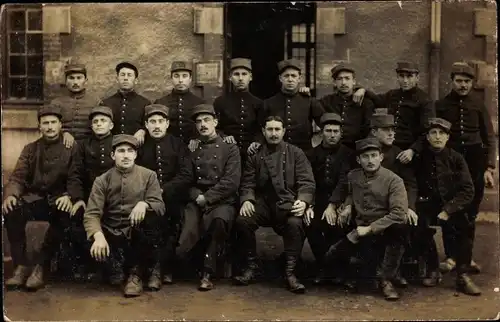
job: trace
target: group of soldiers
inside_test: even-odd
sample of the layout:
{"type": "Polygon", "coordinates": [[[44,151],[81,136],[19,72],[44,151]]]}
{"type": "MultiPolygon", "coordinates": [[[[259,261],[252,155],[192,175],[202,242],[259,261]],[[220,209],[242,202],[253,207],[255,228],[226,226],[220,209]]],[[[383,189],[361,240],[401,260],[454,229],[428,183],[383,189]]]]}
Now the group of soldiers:
{"type": "Polygon", "coordinates": [[[485,185],[493,185],[493,175],[496,162],[495,139],[490,116],[485,106],[471,94],[475,71],[465,63],[454,63],[451,74],[452,91],[441,100],[433,103],[418,86],[419,68],[411,62],[397,62],[396,74],[400,87],[378,95],[356,84],[355,70],[346,64],[332,67],[333,93],[317,100],[300,86],[302,77],[300,64],[291,58],[278,63],[281,90],[273,97],[262,101],[248,92],[252,76],[251,60],[243,58],[233,58],[230,67],[231,91],[209,104],[190,91],[193,70],[190,62],[174,61],[171,67],[172,92],[152,102],[134,90],[139,76],[138,68],[128,61],[116,65],[118,92],[100,101],[86,91],[87,71],[84,65],[70,64],[65,69],[67,95],[55,99],[37,112],[42,138],[25,146],[4,190],[3,213],[15,268],[13,276],[5,282],[8,288],[40,289],[45,283],[47,264],[68,235],[74,256],[73,271],[75,278],[99,271],[114,285],[124,285],[124,296],[137,296],[142,293],[144,279],[149,290],[159,290],[162,284],[174,283],[174,268],[179,258],[189,258],[200,273],[199,291],[212,290],[220,256],[228,255],[242,266],[234,270],[233,280],[236,285],[247,285],[255,281],[258,269],[255,231],[262,226],[271,227],[284,238],[284,275],[288,290],[302,294],[306,289],[295,274],[306,237],[318,264],[314,283],[335,281],[354,291],[362,280],[374,281],[388,301],[400,298],[396,287],[409,284],[399,269],[404,255],[419,257],[427,266],[421,281],[424,286],[436,286],[441,281],[441,273],[457,270],[456,288],[467,295],[480,295],[480,290],[469,274],[480,267],[472,260],[475,221],[485,185]],[[33,258],[31,270],[26,255],[26,224],[30,219],[50,222],[39,256],[33,258]],[[446,260],[439,263],[432,225],[442,225],[446,260]],[[313,123],[320,127],[321,144],[312,147],[313,123]]]}

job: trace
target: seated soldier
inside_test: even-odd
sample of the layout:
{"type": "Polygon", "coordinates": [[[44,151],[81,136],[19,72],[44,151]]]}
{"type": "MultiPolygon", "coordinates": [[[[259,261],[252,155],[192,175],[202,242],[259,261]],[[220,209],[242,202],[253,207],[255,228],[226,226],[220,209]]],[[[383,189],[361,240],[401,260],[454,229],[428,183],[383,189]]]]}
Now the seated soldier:
{"type": "Polygon", "coordinates": [[[428,276],[422,281],[425,286],[436,286],[440,281],[440,277],[437,252],[435,242],[429,231],[429,225],[435,225],[437,220],[443,231],[450,230],[456,233],[457,237],[454,241],[458,250],[456,287],[458,291],[471,295],[480,295],[481,291],[467,274],[472,255],[472,248],[470,222],[467,216],[467,208],[474,197],[474,188],[471,176],[466,162],[462,155],[446,146],[450,136],[451,123],[441,118],[430,118],[429,123],[426,143],[423,150],[415,161],[420,198],[419,222],[420,250],[426,255],[428,276]]]}
{"type": "MultiPolygon", "coordinates": [[[[362,168],[353,170],[348,174],[349,193],[345,202],[345,206],[336,219],[336,223],[342,226],[348,224],[353,217],[355,227],[340,241],[330,248],[327,257],[330,263],[333,256],[343,260],[352,254],[355,249],[361,251],[361,259],[365,265],[364,273],[372,274],[371,269],[377,267],[376,278],[386,300],[396,300],[400,297],[392,283],[397,274],[400,261],[404,252],[404,244],[407,239],[407,227],[405,221],[408,210],[407,196],[403,180],[393,172],[381,166],[383,158],[380,143],[374,137],[356,141],[357,160],[362,168]]],[[[355,278],[368,276],[359,274],[355,278]]]]}
{"type": "Polygon", "coordinates": [[[225,246],[236,211],[237,194],[241,176],[241,161],[238,146],[231,143],[225,143],[222,138],[217,134],[216,129],[218,123],[213,105],[201,104],[193,108],[192,117],[199,135],[200,145],[196,150],[190,153],[192,180],[189,195],[190,201],[185,208],[182,232],[180,236],[178,253],[184,258],[195,246],[199,246],[200,253],[196,252],[193,253],[195,261],[203,261],[196,267],[201,269],[202,275],[199,287],[199,291],[208,291],[214,288],[212,277],[216,273],[217,259],[220,252],[224,250],[225,246]]]}
{"type": "Polygon", "coordinates": [[[124,265],[130,268],[128,279],[124,289],[124,295],[128,297],[139,296],[143,288],[141,279],[143,266],[144,258],[154,252],[159,242],[159,219],[165,212],[165,205],[161,197],[161,189],[155,172],[135,164],[137,153],[138,142],[136,138],[130,135],[121,134],[113,137],[111,158],[115,161],[115,166],[95,179],[85,212],[83,221],[88,239],[92,241],[92,245],[90,249],[91,256],[98,261],[106,261],[107,265],[113,272],[111,280],[112,284],[120,284],[124,278],[124,265]]]}
{"type": "Polygon", "coordinates": [[[64,231],[70,224],[70,212],[72,208],[72,201],[82,200],[81,185],[77,176],[75,163],[76,145],[69,149],[64,146],[62,133],[61,112],[58,107],[50,105],[42,107],[38,113],[39,124],[42,137],[34,142],[27,144],[22,151],[15,168],[4,190],[4,200],[2,206],[8,238],[11,246],[11,252],[15,268],[13,277],[6,281],[7,288],[16,288],[24,285],[29,289],[38,289],[44,285],[44,270],[61,243],[64,231]],[[48,221],[50,225],[45,237],[40,254],[34,260],[34,267],[30,274],[27,264],[26,251],[26,234],[25,227],[28,221],[48,221]]]}
{"type": "Polygon", "coordinates": [[[247,159],[241,184],[240,195],[241,208],[240,215],[236,220],[235,228],[238,238],[237,245],[246,257],[246,267],[241,276],[234,277],[234,282],[239,285],[247,285],[254,280],[256,267],[256,242],[255,231],[261,226],[273,227],[276,232],[283,237],[286,260],[285,275],[289,290],[295,293],[305,293],[305,286],[300,283],[295,274],[296,265],[299,259],[306,236],[303,222],[305,210],[311,205],[314,198],[315,188],[314,177],[311,166],[304,152],[299,148],[282,140],[285,134],[284,121],[278,116],[268,116],[265,121],[262,131],[266,142],[258,152],[247,159]]]}

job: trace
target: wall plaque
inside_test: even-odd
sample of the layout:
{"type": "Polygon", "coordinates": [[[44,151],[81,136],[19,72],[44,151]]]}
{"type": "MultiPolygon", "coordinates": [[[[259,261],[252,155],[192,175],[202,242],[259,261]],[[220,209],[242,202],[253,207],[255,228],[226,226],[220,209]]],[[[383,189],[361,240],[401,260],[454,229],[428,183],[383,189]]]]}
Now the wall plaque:
{"type": "Polygon", "coordinates": [[[222,86],[222,61],[207,61],[205,62],[199,62],[195,64],[195,84],[198,86],[208,85],[217,86],[222,86]]]}

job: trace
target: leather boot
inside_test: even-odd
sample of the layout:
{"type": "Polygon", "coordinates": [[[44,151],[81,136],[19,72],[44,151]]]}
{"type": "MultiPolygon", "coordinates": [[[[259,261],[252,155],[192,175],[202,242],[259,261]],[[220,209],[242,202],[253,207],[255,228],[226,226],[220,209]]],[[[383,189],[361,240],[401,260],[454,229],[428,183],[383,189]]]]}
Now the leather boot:
{"type": "Polygon", "coordinates": [[[386,300],[391,301],[395,301],[400,299],[398,298],[400,298],[398,293],[391,282],[386,280],[381,280],[379,284],[382,292],[386,300]]]}
{"type": "Polygon", "coordinates": [[[399,272],[398,272],[396,276],[394,277],[393,282],[397,287],[403,288],[407,288],[409,284],[407,280],[402,276],[401,276],[399,272]]]}
{"type": "Polygon", "coordinates": [[[239,276],[234,277],[233,281],[235,285],[242,285],[244,286],[248,285],[254,281],[257,267],[256,258],[254,255],[250,255],[247,259],[247,266],[244,270],[243,273],[239,276]]]}
{"type": "Polygon", "coordinates": [[[324,284],[326,280],[325,271],[324,269],[320,267],[317,271],[315,276],[313,280],[313,284],[316,285],[320,285],[324,284]]]}
{"type": "Polygon", "coordinates": [[[122,254],[117,250],[116,253],[112,253],[112,255],[107,263],[106,268],[109,274],[109,281],[110,285],[115,286],[121,286],[125,279],[125,275],[123,265],[124,260],[122,254]]]}
{"type": "Polygon", "coordinates": [[[456,286],[457,290],[458,291],[468,295],[477,296],[481,295],[481,291],[478,286],[474,283],[470,277],[465,274],[461,274],[457,276],[456,286]]]}
{"type": "Polygon", "coordinates": [[[9,289],[16,289],[23,286],[25,283],[29,275],[28,268],[27,266],[22,265],[18,265],[14,271],[13,276],[10,278],[5,282],[5,286],[9,289]]]}
{"type": "Polygon", "coordinates": [[[44,285],[44,270],[42,265],[35,265],[31,274],[27,280],[26,283],[26,288],[33,291],[42,288],[44,285]]]}
{"type": "Polygon", "coordinates": [[[468,272],[471,274],[480,274],[481,270],[481,267],[473,260],[471,260],[471,261],[468,272]]]}
{"type": "Polygon", "coordinates": [[[164,273],[163,278],[162,280],[163,284],[173,284],[173,274],[169,272],[165,272],[167,273],[164,273]]]}
{"type": "Polygon", "coordinates": [[[214,287],[214,285],[211,279],[212,279],[212,275],[209,273],[205,272],[203,275],[198,288],[199,291],[209,291],[213,289],[214,287]]]}
{"type": "Polygon", "coordinates": [[[161,276],[161,272],[160,265],[159,263],[154,266],[154,267],[151,273],[151,275],[148,282],[148,288],[152,291],[159,291],[161,288],[162,283],[161,276]]]}
{"type": "Polygon", "coordinates": [[[439,264],[439,268],[441,272],[442,273],[444,274],[452,271],[456,268],[456,264],[455,260],[451,258],[447,258],[447,259],[439,264]]]}
{"type": "Polygon", "coordinates": [[[305,286],[299,282],[297,278],[294,273],[297,261],[297,257],[296,256],[288,255],[286,258],[286,262],[285,275],[287,282],[289,290],[294,293],[299,294],[305,293],[305,286]]]}
{"type": "Polygon", "coordinates": [[[441,281],[442,280],[442,276],[440,272],[438,271],[432,271],[434,272],[430,272],[430,274],[422,280],[422,285],[423,285],[427,287],[434,287],[438,285],[441,281]]]}
{"type": "Polygon", "coordinates": [[[124,296],[127,297],[136,297],[140,295],[141,294],[143,290],[143,286],[142,281],[138,274],[138,270],[136,267],[132,268],[131,272],[127,280],[127,282],[124,288],[124,296]]]}

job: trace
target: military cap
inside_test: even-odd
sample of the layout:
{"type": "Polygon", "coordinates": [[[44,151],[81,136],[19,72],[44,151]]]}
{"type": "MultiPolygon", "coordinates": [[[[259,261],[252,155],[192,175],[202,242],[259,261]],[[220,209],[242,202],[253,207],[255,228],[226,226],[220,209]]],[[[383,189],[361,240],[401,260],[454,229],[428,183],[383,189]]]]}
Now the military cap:
{"type": "Polygon", "coordinates": [[[112,147],[113,149],[117,146],[121,144],[128,144],[135,148],[136,149],[138,148],[139,144],[138,140],[132,135],[124,134],[117,134],[119,135],[114,135],[112,141],[112,147]]]}
{"type": "Polygon", "coordinates": [[[193,64],[191,62],[187,61],[173,61],[171,67],[171,73],[182,70],[192,72],[193,68],[193,64]]]}
{"type": "Polygon", "coordinates": [[[475,72],[474,68],[469,65],[465,62],[457,62],[453,63],[452,68],[450,75],[452,77],[457,74],[464,75],[466,75],[472,78],[475,78],[475,72]]]}
{"type": "Polygon", "coordinates": [[[356,148],[356,152],[359,154],[369,149],[374,149],[381,150],[381,146],[379,141],[375,138],[369,137],[371,138],[366,138],[355,142],[356,148]]]}
{"type": "Polygon", "coordinates": [[[152,104],[145,106],[145,114],[146,118],[154,114],[161,114],[165,116],[167,119],[169,116],[169,109],[167,106],[160,104],[152,104]]]}
{"type": "Polygon", "coordinates": [[[397,72],[404,72],[415,73],[419,73],[419,69],[417,64],[410,62],[404,61],[400,61],[402,62],[397,62],[396,71],[397,72]]]}
{"type": "Polygon", "coordinates": [[[191,118],[194,120],[197,116],[198,115],[203,113],[206,114],[210,114],[214,116],[216,115],[213,105],[207,104],[202,104],[195,106],[191,115],[191,118]]]}
{"type": "Polygon", "coordinates": [[[353,67],[345,64],[340,64],[336,65],[331,69],[332,77],[335,78],[337,77],[338,73],[340,73],[342,71],[346,71],[355,74],[355,71],[353,67]]]}
{"type": "Polygon", "coordinates": [[[89,115],[89,119],[91,120],[96,114],[101,114],[107,116],[112,119],[113,119],[113,113],[111,108],[106,106],[95,106],[97,107],[93,107],[89,115]]]}
{"type": "Polygon", "coordinates": [[[38,114],[38,119],[39,119],[43,116],[52,115],[56,116],[60,119],[62,119],[62,115],[61,108],[55,105],[51,104],[45,104],[39,109],[38,114]]]}
{"type": "Polygon", "coordinates": [[[286,68],[292,68],[298,70],[300,73],[301,69],[301,65],[299,61],[295,59],[288,59],[286,60],[280,61],[277,66],[278,66],[278,71],[280,75],[286,68]]]}
{"type": "Polygon", "coordinates": [[[250,71],[252,71],[251,60],[246,58],[233,58],[231,61],[230,66],[230,70],[232,70],[236,68],[244,68],[250,71]]]}
{"type": "Polygon", "coordinates": [[[67,64],[64,69],[64,72],[66,76],[71,73],[82,73],[87,76],[87,72],[86,67],[84,64],[74,63],[69,63],[71,64],[67,64]]]}
{"type": "Polygon", "coordinates": [[[428,122],[427,123],[427,129],[429,130],[436,127],[442,128],[444,130],[448,133],[451,131],[451,126],[452,126],[450,122],[444,119],[440,118],[429,118],[428,122]]]}
{"type": "Polygon", "coordinates": [[[127,68],[132,69],[135,73],[136,77],[140,76],[139,75],[138,69],[134,64],[124,61],[126,62],[122,62],[116,65],[115,70],[117,74],[119,73],[122,68],[127,68]]]}
{"type": "Polygon", "coordinates": [[[321,116],[320,121],[320,126],[322,127],[327,124],[342,124],[342,119],[340,115],[336,113],[325,113],[321,116]]]}
{"type": "Polygon", "coordinates": [[[371,128],[381,128],[394,127],[395,125],[394,116],[390,114],[375,114],[377,113],[373,114],[371,118],[370,123],[371,128]]]}

